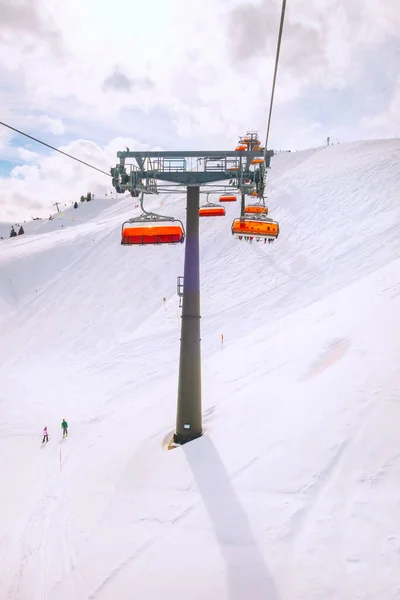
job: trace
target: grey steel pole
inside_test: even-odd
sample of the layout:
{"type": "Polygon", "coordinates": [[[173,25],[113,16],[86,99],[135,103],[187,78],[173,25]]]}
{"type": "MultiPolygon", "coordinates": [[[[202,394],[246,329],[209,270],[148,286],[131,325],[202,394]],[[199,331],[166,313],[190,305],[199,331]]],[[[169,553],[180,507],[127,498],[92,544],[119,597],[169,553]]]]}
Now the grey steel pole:
{"type": "Polygon", "coordinates": [[[244,217],[245,215],[245,195],[243,192],[241,195],[241,217],[244,217]]]}
{"type": "Polygon", "coordinates": [[[202,432],[201,377],[200,310],[200,277],[199,242],[199,209],[200,187],[187,187],[187,194],[186,237],[185,248],[181,335],[176,430],[174,436],[174,443],[183,444],[201,436],[202,432]]]}

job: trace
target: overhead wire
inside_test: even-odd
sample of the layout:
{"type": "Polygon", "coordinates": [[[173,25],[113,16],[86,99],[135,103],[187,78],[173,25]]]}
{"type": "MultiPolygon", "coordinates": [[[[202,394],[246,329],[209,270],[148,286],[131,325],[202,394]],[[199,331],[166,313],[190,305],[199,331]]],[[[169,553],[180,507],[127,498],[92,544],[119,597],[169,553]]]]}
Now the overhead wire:
{"type": "Polygon", "coordinates": [[[270,104],[265,145],[265,150],[264,159],[266,159],[267,155],[268,142],[271,120],[275,89],[276,79],[278,66],[279,62],[280,48],[281,44],[284,21],[286,5],[286,0],[282,0],[282,6],[280,24],[277,45],[273,82],[270,103],[270,104]]]}
{"type": "Polygon", "coordinates": [[[0,121],[0,125],[2,125],[14,131],[47,147],[76,161],[97,171],[110,177],[111,177],[111,174],[100,169],[90,164],[67,153],[36,138],[9,125],[5,123],[0,121]]]}

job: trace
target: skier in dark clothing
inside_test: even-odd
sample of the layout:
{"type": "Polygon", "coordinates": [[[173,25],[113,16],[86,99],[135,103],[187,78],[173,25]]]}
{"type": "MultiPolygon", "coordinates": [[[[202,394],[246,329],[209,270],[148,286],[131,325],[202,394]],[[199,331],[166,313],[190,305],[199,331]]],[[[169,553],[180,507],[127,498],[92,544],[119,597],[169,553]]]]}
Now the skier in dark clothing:
{"type": "Polygon", "coordinates": [[[66,420],[64,419],[63,418],[61,425],[63,432],[63,437],[67,437],[68,435],[68,424],[66,420]]]}
{"type": "Polygon", "coordinates": [[[47,442],[49,441],[48,434],[47,425],[45,428],[44,426],[43,433],[43,438],[42,443],[47,442]]]}

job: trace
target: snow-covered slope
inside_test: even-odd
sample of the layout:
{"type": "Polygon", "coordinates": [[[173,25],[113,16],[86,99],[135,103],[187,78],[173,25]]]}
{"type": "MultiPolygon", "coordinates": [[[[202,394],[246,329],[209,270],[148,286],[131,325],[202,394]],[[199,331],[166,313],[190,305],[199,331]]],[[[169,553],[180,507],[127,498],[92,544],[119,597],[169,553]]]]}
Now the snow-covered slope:
{"type": "MultiPolygon", "coordinates": [[[[176,278],[183,273],[183,247],[120,247],[120,222],[138,212],[133,198],[103,204],[97,214],[76,224],[0,242],[0,474],[2,485],[0,521],[0,600],[49,600],[174,599],[181,594],[193,600],[395,599],[400,597],[399,420],[400,416],[400,140],[340,145],[297,153],[278,153],[271,162],[269,208],[282,227],[279,239],[272,245],[247,244],[231,238],[230,226],[239,206],[227,206],[227,218],[201,221],[202,328],[204,437],[168,452],[167,447],[175,422],[180,326],[176,278]],[[65,416],[70,423],[70,438],[61,442],[60,421],[65,416]],[[42,426],[49,426],[51,441],[41,448],[42,426]]],[[[149,206],[184,219],[182,196],[150,199],[149,206]]]]}
{"type": "Polygon", "coordinates": [[[18,223],[0,222],[0,235],[4,240],[9,238],[11,228],[12,224],[18,233],[19,225],[22,224],[25,232],[31,234],[42,234],[69,227],[76,227],[89,220],[93,220],[106,208],[116,203],[116,198],[98,198],[89,202],[77,202],[78,208],[72,210],[73,202],[69,208],[59,203],[59,212],[52,212],[49,218],[36,218],[18,223]]]}

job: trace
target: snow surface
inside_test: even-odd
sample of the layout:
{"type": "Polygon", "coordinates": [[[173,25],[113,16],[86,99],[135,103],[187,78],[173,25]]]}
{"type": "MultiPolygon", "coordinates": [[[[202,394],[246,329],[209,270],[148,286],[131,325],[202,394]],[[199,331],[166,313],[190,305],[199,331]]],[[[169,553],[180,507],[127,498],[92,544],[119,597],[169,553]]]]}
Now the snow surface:
{"type": "MultiPolygon", "coordinates": [[[[28,223],[25,236],[0,241],[0,472],[1,484],[0,541],[0,600],[171,600],[180,597],[195,600],[400,599],[400,139],[347,144],[274,156],[268,178],[270,214],[280,221],[281,237],[272,245],[235,241],[229,229],[239,205],[227,206],[226,218],[201,220],[202,350],[204,437],[183,447],[167,450],[175,423],[180,327],[176,277],[183,274],[184,246],[126,248],[120,245],[121,221],[139,212],[133,199],[97,201],[64,211],[65,219],[28,223]],[[60,423],[64,416],[70,423],[70,438],[62,441],[60,423]],[[49,426],[50,443],[42,448],[41,431],[49,426]]],[[[152,197],[147,206],[184,219],[183,196],[152,197]]]]}

